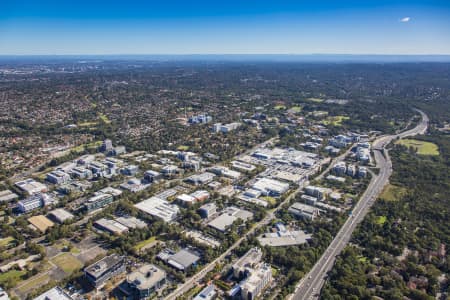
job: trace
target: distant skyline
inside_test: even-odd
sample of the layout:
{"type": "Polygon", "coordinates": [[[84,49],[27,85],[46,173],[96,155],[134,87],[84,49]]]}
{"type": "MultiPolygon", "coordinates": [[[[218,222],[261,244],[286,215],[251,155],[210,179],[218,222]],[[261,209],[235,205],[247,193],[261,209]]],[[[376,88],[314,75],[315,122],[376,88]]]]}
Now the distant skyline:
{"type": "Polygon", "coordinates": [[[0,55],[66,55],[159,54],[356,54],[390,54],[397,55],[408,54],[450,54],[450,1],[417,0],[317,1],[288,0],[202,1],[115,1],[93,0],[63,1],[3,0],[0,6],[0,55]]]}

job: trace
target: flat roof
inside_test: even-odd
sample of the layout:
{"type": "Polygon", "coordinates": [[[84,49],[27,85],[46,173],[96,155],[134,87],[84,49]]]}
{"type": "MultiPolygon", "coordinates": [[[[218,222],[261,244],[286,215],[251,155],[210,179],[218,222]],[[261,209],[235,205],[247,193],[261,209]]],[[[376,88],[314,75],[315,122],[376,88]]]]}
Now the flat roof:
{"type": "Polygon", "coordinates": [[[138,289],[142,290],[151,288],[159,282],[166,277],[166,272],[160,268],[152,264],[147,264],[142,266],[138,269],[127,276],[127,282],[135,285],[138,289]]]}
{"type": "Polygon", "coordinates": [[[31,224],[40,231],[43,232],[44,232],[49,228],[55,225],[54,224],[54,223],[43,215],[37,215],[39,216],[34,216],[29,218],[28,221],[31,224]]]}
{"type": "Polygon", "coordinates": [[[58,208],[49,212],[49,215],[51,215],[56,219],[61,222],[63,222],[66,220],[72,219],[74,216],[74,215],[64,209],[60,208],[58,208]]]}
{"type": "Polygon", "coordinates": [[[114,255],[107,256],[91,265],[85,268],[84,271],[88,273],[92,276],[96,278],[101,275],[106,271],[117,264],[122,262],[124,258],[123,257],[116,254],[112,254],[114,255]]]}
{"type": "Polygon", "coordinates": [[[170,257],[168,261],[168,263],[179,269],[183,269],[183,270],[189,267],[195,263],[200,259],[200,257],[192,252],[186,249],[183,249],[178,252],[170,257]]]}
{"type": "Polygon", "coordinates": [[[36,300],[72,300],[73,298],[68,295],[64,290],[57,286],[49,290],[35,298],[33,299],[36,300]]]}
{"type": "Polygon", "coordinates": [[[18,195],[9,190],[2,190],[4,191],[0,191],[0,202],[8,202],[14,200],[18,198],[18,195]]]}

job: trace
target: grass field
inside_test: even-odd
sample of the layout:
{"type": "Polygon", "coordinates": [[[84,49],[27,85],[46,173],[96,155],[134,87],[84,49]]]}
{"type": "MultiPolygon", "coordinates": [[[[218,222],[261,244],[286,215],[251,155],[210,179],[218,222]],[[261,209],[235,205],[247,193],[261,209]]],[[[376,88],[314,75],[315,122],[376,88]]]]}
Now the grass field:
{"type": "Polygon", "coordinates": [[[89,144],[84,144],[71,148],[71,151],[80,152],[84,151],[84,149],[95,148],[99,147],[102,143],[102,141],[94,141],[96,142],[87,143],[89,144]]]}
{"type": "Polygon", "coordinates": [[[0,247],[7,247],[10,243],[14,241],[14,238],[12,237],[8,237],[0,239],[0,247]]]}
{"type": "Polygon", "coordinates": [[[181,151],[185,151],[189,150],[189,146],[183,145],[181,145],[177,147],[177,150],[181,151]]]}
{"type": "Polygon", "coordinates": [[[383,199],[387,201],[396,201],[402,198],[407,192],[406,188],[389,184],[389,185],[386,186],[380,196],[381,199],[383,199]]]}
{"type": "Polygon", "coordinates": [[[398,144],[405,145],[403,146],[411,147],[415,148],[417,153],[421,155],[430,155],[435,156],[439,155],[439,150],[437,145],[433,143],[429,142],[411,139],[403,139],[396,142],[398,144]]]}
{"type": "Polygon", "coordinates": [[[302,107],[300,106],[294,106],[290,108],[291,111],[295,113],[298,113],[302,111],[302,107]]]}
{"type": "Polygon", "coordinates": [[[320,98],[316,98],[310,97],[312,98],[308,98],[305,100],[312,102],[320,103],[324,101],[324,100],[320,98]]]}
{"type": "Polygon", "coordinates": [[[133,248],[137,251],[141,250],[141,249],[147,245],[148,245],[156,241],[156,237],[154,236],[146,240],[140,242],[136,245],[133,248]]]}
{"type": "Polygon", "coordinates": [[[23,285],[16,289],[20,292],[24,294],[36,289],[44,285],[50,281],[50,277],[47,273],[42,275],[37,275],[26,281],[23,285]]]}
{"type": "Polygon", "coordinates": [[[286,106],[284,105],[278,105],[274,106],[274,109],[277,110],[282,110],[286,109],[286,106]]]}
{"type": "Polygon", "coordinates": [[[83,122],[76,124],[80,127],[90,127],[97,126],[98,124],[98,122],[94,121],[85,121],[87,122],[83,122]]]}
{"type": "Polygon", "coordinates": [[[21,280],[21,276],[23,276],[26,272],[27,271],[11,270],[9,271],[4,273],[0,273],[0,286],[4,286],[4,283],[8,281],[9,280],[13,280],[16,282],[22,281],[21,280]]]}
{"type": "Polygon", "coordinates": [[[106,124],[110,124],[111,122],[109,119],[105,114],[101,113],[99,115],[100,120],[106,124]]]}
{"type": "Polygon", "coordinates": [[[57,256],[56,256],[50,260],[53,263],[63,270],[65,273],[70,274],[82,268],[83,264],[76,258],[71,254],[69,253],[63,253],[57,256]]]}
{"type": "Polygon", "coordinates": [[[264,196],[266,197],[261,197],[262,199],[266,201],[271,205],[275,205],[276,203],[276,199],[272,197],[268,196],[264,196]]]}
{"type": "Polygon", "coordinates": [[[330,116],[325,120],[323,121],[324,125],[341,126],[342,126],[342,122],[349,119],[349,117],[345,116],[330,116]]]}
{"type": "Polygon", "coordinates": [[[376,222],[378,225],[385,225],[383,224],[387,221],[387,217],[385,216],[379,216],[376,222]]]}

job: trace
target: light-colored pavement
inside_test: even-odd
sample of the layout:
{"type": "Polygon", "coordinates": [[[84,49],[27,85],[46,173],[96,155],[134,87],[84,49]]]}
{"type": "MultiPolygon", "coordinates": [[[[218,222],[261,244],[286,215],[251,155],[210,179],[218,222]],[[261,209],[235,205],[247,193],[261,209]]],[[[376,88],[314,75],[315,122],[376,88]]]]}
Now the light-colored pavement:
{"type": "Polygon", "coordinates": [[[384,149],[392,140],[409,136],[425,133],[428,127],[429,120],[426,114],[417,110],[421,114],[422,118],[421,122],[414,128],[395,135],[382,136],[374,141],[372,145],[376,163],[380,170],[379,174],[371,179],[368,187],[355,206],[351,215],[344,224],[323,255],[316,263],[309,273],[302,279],[290,299],[302,300],[307,299],[318,299],[321,289],[325,282],[327,274],[332,268],[336,258],[348,243],[355,228],[363,219],[369,210],[376,198],[381,192],[384,186],[388,183],[392,170],[392,164],[388,152],[384,149]]]}

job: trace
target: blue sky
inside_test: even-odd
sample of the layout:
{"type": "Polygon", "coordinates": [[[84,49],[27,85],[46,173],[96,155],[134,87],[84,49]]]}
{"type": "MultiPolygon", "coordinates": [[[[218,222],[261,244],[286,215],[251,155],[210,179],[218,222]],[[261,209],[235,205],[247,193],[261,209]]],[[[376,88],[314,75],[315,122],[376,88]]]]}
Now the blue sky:
{"type": "Polygon", "coordinates": [[[43,0],[0,0],[0,54],[309,54],[313,53],[344,54],[450,54],[450,1],[418,0],[361,0],[357,1],[335,0],[331,1],[317,0],[277,0],[177,1],[148,1],[61,0],[57,1],[43,0]]]}

